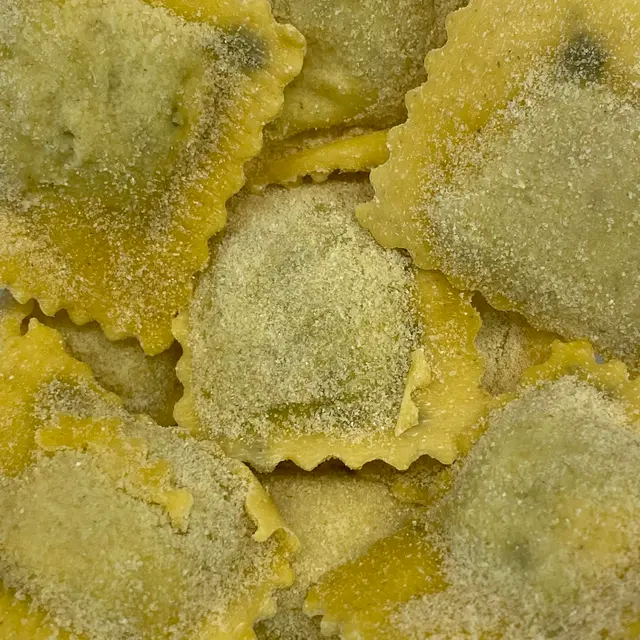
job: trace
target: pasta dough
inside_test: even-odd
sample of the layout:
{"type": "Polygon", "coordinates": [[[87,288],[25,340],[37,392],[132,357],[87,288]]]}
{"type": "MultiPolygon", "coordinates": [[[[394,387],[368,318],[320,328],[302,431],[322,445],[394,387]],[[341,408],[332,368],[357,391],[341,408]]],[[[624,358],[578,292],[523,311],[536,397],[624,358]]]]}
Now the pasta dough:
{"type": "Polygon", "coordinates": [[[278,594],[278,611],[273,619],[259,623],[256,629],[259,640],[322,640],[319,621],[310,618],[303,613],[303,604],[307,589],[330,570],[362,554],[376,541],[393,533],[412,517],[413,509],[398,502],[383,483],[368,478],[366,474],[349,472],[329,462],[312,472],[304,472],[291,467],[278,468],[274,473],[260,477],[283,518],[300,539],[301,549],[292,564],[296,578],[291,588],[278,594]]]}
{"type": "Polygon", "coordinates": [[[182,389],[175,373],[175,367],[180,355],[179,345],[175,344],[168,350],[155,356],[146,356],[137,341],[130,339],[114,342],[108,340],[96,322],[77,327],[63,311],[52,318],[45,315],[33,305],[19,305],[6,290],[0,297],[0,325],[7,335],[17,336],[23,333],[30,317],[37,317],[40,322],[57,330],[62,336],[66,349],[71,356],[89,365],[97,381],[106,389],[118,395],[126,409],[132,413],[146,413],[159,424],[166,426],[175,424],[173,417],[173,407],[182,394],[182,389]]]}
{"type": "Polygon", "coordinates": [[[450,288],[440,275],[413,271],[402,254],[379,248],[353,218],[354,206],[369,195],[369,184],[356,179],[302,185],[290,190],[271,186],[263,195],[244,194],[235,199],[229,230],[213,249],[212,264],[199,281],[189,313],[174,323],[175,334],[185,351],[177,372],[185,387],[185,397],[175,406],[178,423],[203,437],[213,437],[230,454],[266,471],[285,458],[308,470],[330,457],[337,457],[354,469],[377,457],[403,469],[424,452],[449,463],[471,444],[471,427],[485,409],[488,398],[480,388],[481,366],[473,340],[480,322],[467,297],[450,288]]]}
{"type": "Polygon", "coordinates": [[[390,136],[391,160],[371,176],[380,200],[360,209],[359,218],[384,246],[407,247],[421,267],[442,269],[456,286],[480,290],[495,307],[522,312],[537,328],[553,331],[568,339],[588,339],[606,356],[615,356],[635,368],[638,361],[638,297],[637,186],[633,169],[638,159],[637,132],[640,124],[635,95],[638,47],[638,9],[635,0],[617,3],[615,11],[607,11],[600,1],[578,0],[519,2],[508,0],[493,0],[471,5],[451,18],[449,44],[428,59],[429,81],[412,95],[410,121],[390,136]]]}
{"type": "MultiPolygon", "coordinates": [[[[554,343],[549,360],[526,371],[519,392],[503,396],[502,405],[488,416],[483,437],[438,488],[423,526],[410,526],[380,542],[355,563],[346,564],[321,580],[310,592],[306,605],[311,614],[323,614],[327,628],[340,628],[343,638],[392,639],[481,637],[502,638],[568,638],[635,637],[640,613],[637,600],[640,577],[638,570],[638,513],[640,502],[636,472],[640,447],[638,380],[631,381],[621,362],[598,364],[588,343],[554,343]]],[[[426,485],[435,481],[430,464],[424,470],[426,485]]]]}
{"type": "Polygon", "coordinates": [[[275,587],[290,584],[291,574],[286,560],[296,541],[286,532],[258,482],[244,465],[225,457],[216,447],[189,439],[175,431],[158,427],[150,419],[129,415],[114,396],[100,389],[85,366],[64,353],[60,336],[32,320],[28,334],[9,338],[4,344],[0,364],[0,385],[3,404],[0,420],[0,511],[0,620],[7,637],[22,637],[30,627],[53,634],[80,633],[96,639],[153,638],[190,638],[206,632],[211,638],[236,638],[249,633],[254,620],[270,612],[269,597],[275,587]]]}
{"type": "Polygon", "coordinates": [[[208,238],[224,226],[224,203],[242,185],[242,163],[259,152],[261,127],[279,112],[284,85],[297,73],[302,61],[303,39],[292,27],[276,25],[266,0],[221,2],[198,7],[175,0],[152,5],[141,0],[66,0],[62,2],[7,0],[0,10],[0,93],[0,232],[5,241],[0,248],[0,280],[21,303],[35,297],[49,316],[63,307],[78,325],[96,318],[110,339],[136,336],[150,355],[164,350],[172,343],[170,321],[189,299],[192,275],[206,263],[208,238]]]}
{"type": "Polygon", "coordinates": [[[396,124],[405,118],[404,94],[425,79],[423,61],[428,49],[442,45],[445,39],[444,16],[464,4],[464,0],[399,0],[392,4],[381,0],[321,0],[314,2],[303,0],[273,0],[274,15],[281,21],[291,23],[305,35],[308,47],[302,72],[286,90],[283,113],[268,129],[269,136],[277,138],[288,137],[309,129],[324,129],[334,126],[370,126],[378,129],[396,124]]]}
{"type": "Polygon", "coordinates": [[[476,296],[473,301],[481,316],[482,326],[476,338],[476,344],[485,361],[485,369],[482,382],[484,388],[493,396],[515,391],[525,370],[534,365],[543,362],[549,355],[552,342],[559,337],[554,334],[536,330],[517,314],[495,310],[480,296],[476,296]]]}

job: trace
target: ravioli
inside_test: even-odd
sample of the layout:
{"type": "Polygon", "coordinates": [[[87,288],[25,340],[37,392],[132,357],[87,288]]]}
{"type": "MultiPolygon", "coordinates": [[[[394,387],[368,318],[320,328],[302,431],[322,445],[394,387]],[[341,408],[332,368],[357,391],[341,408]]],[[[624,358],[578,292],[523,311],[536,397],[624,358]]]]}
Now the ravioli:
{"type": "Polygon", "coordinates": [[[307,604],[310,613],[325,614],[327,625],[339,625],[344,638],[459,638],[464,636],[494,638],[628,638],[637,637],[640,586],[638,534],[640,491],[636,473],[640,459],[640,390],[638,380],[631,381],[620,361],[597,365],[592,348],[585,343],[555,344],[549,361],[528,370],[518,393],[504,396],[502,406],[489,414],[484,435],[466,458],[455,465],[448,491],[433,504],[423,527],[409,527],[382,542],[358,562],[340,568],[311,590],[307,604]],[[393,585],[379,584],[372,578],[390,573],[396,577],[393,585]],[[413,563],[400,575],[399,569],[407,564],[408,549],[412,549],[413,563]]]}
{"type": "Polygon", "coordinates": [[[593,0],[540,0],[524,3],[513,0],[492,0],[474,3],[451,18],[448,45],[428,58],[429,81],[408,98],[411,113],[407,124],[390,134],[391,160],[371,176],[378,198],[358,211],[359,219],[384,246],[407,248],[421,267],[442,269],[456,286],[479,290],[495,307],[522,312],[536,327],[561,334],[565,339],[589,339],[604,355],[621,359],[634,369],[638,364],[640,289],[638,285],[639,244],[637,240],[638,196],[634,168],[639,158],[638,135],[640,120],[636,97],[639,14],[637,1],[616,2],[615,10],[593,0]]]}
{"type": "Polygon", "coordinates": [[[464,0],[399,0],[393,4],[380,0],[321,0],[314,2],[303,0],[272,0],[274,14],[278,20],[292,24],[302,32],[307,40],[307,53],[301,73],[286,90],[283,113],[267,130],[270,137],[280,139],[314,129],[324,129],[336,126],[367,126],[379,129],[401,122],[405,117],[404,95],[410,89],[420,84],[426,76],[423,65],[424,56],[431,48],[441,46],[444,41],[444,16],[464,4],[464,0]]]}
{"type": "Polygon", "coordinates": [[[450,488],[452,470],[452,466],[443,464],[426,454],[417,460],[405,471],[399,473],[385,463],[371,462],[359,471],[362,476],[378,482],[382,482],[387,486],[397,500],[405,504],[424,507],[430,506],[450,488]]]}
{"type": "Polygon", "coordinates": [[[197,442],[176,431],[159,427],[148,418],[128,414],[114,396],[99,388],[86,366],[65,353],[60,335],[32,319],[27,335],[10,337],[4,342],[0,367],[2,410],[0,417],[0,597],[0,623],[3,637],[82,637],[113,640],[129,638],[251,638],[254,621],[272,612],[271,595],[276,587],[290,585],[292,577],[287,558],[296,546],[295,538],[285,530],[266,494],[248,469],[210,444],[197,442]]]}
{"type": "Polygon", "coordinates": [[[259,152],[261,127],[279,113],[284,85],[294,77],[302,64],[303,38],[292,27],[275,24],[267,0],[235,1],[198,6],[173,0],[152,4],[139,0],[65,0],[61,2],[6,0],[0,10],[0,94],[0,232],[4,240],[0,249],[0,280],[21,303],[35,297],[49,316],[64,308],[76,324],[98,319],[109,339],[137,336],[146,352],[156,354],[171,345],[171,319],[189,301],[192,275],[206,263],[208,238],[224,226],[224,202],[242,186],[242,163],[259,152]]]}
{"type": "Polygon", "coordinates": [[[479,388],[482,367],[473,341],[480,322],[467,297],[449,287],[439,274],[414,271],[402,253],[381,249],[353,218],[354,207],[370,194],[368,183],[358,178],[285,188],[271,187],[261,195],[242,194],[232,204],[231,223],[225,235],[212,249],[212,265],[201,275],[189,312],[176,320],[174,331],[185,352],[177,371],[186,393],[175,409],[177,422],[199,436],[217,440],[227,453],[266,471],[287,458],[308,470],[330,457],[337,457],[354,469],[377,457],[403,469],[424,452],[449,463],[468,447],[473,436],[470,428],[487,407],[488,395],[479,388]]]}
{"type": "Polygon", "coordinates": [[[368,478],[366,474],[350,472],[335,464],[327,463],[312,472],[304,472],[292,466],[280,467],[273,473],[260,478],[286,524],[292,529],[300,541],[301,547],[292,564],[296,578],[291,588],[278,594],[278,610],[274,618],[258,623],[256,631],[259,640],[320,640],[322,636],[319,620],[309,618],[303,611],[303,603],[308,588],[330,570],[364,553],[375,542],[392,534],[413,517],[414,509],[398,501],[384,483],[368,478]]]}

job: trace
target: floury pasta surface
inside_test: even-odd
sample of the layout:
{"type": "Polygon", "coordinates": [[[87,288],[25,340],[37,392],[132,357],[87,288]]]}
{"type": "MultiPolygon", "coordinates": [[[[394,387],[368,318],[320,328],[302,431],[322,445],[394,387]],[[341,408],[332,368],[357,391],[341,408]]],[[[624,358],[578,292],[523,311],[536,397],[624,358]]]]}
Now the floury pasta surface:
{"type": "Polygon", "coordinates": [[[377,0],[0,0],[0,640],[508,640],[640,640],[640,444],[638,190],[640,0],[400,0],[394,4],[377,0]]]}
{"type": "Polygon", "coordinates": [[[448,45],[428,57],[429,80],[411,95],[409,120],[390,135],[391,160],[372,175],[378,198],[359,209],[358,218],[384,246],[405,247],[422,268],[439,268],[459,287],[479,290],[495,307],[522,312],[537,328],[559,333],[566,339],[588,339],[606,355],[620,358],[635,370],[638,362],[637,186],[633,169],[638,159],[637,57],[640,45],[637,36],[638,5],[634,0],[614,2],[609,12],[601,3],[584,1],[540,2],[479,2],[451,17],[448,45]]]}
{"type": "Polygon", "coordinates": [[[30,626],[43,625],[47,634],[78,634],[95,638],[189,638],[208,633],[212,637],[237,637],[236,632],[250,633],[252,623],[262,615],[273,590],[292,581],[287,557],[296,546],[295,538],[286,531],[258,481],[244,465],[225,456],[216,446],[186,439],[174,430],[157,426],[150,418],[129,414],[116,396],[103,390],[93,378],[88,367],[66,354],[60,334],[32,320],[26,335],[10,335],[3,341],[0,381],[4,403],[0,426],[4,444],[0,458],[0,576],[0,616],[4,637],[24,637],[30,626]]]}
{"type": "Polygon", "coordinates": [[[640,452],[638,380],[630,381],[622,363],[597,364],[592,349],[585,343],[555,344],[549,360],[526,371],[518,392],[504,396],[501,404],[485,419],[485,432],[470,453],[443,476],[428,466],[416,469],[397,490],[406,497],[408,487],[428,508],[422,524],[412,524],[376,544],[360,558],[334,570],[313,587],[306,603],[311,614],[323,614],[329,628],[338,628],[346,638],[443,638],[478,637],[637,638],[639,587],[637,529],[640,494],[635,472],[640,452]]]}
{"type": "Polygon", "coordinates": [[[177,368],[186,393],[175,409],[179,424],[202,436],[213,438],[229,453],[267,472],[284,459],[310,470],[328,457],[338,458],[354,469],[378,458],[404,469],[424,452],[449,463],[469,447],[474,424],[490,400],[481,386],[482,360],[474,342],[481,320],[467,297],[450,287],[441,275],[415,270],[401,252],[382,249],[356,222],[353,213],[357,204],[370,196],[370,185],[356,174],[318,184],[304,184],[288,189],[273,186],[260,195],[242,194],[232,202],[229,227],[211,251],[212,261],[200,278],[190,310],[175,322],[176,335],[185,352],[177,368]]]}
{"type": "Polygon", "coordinates": [[[261,127],[280,111],[283,86],[295,76],[302,62],[304,39],[294,28],[276,24],[266,0],[224,2],[195,5],[171,0],[153,5],[140,0],[66,0],[62,2],[7,0],[0,8],[0,92],[0,231],[5,240],[0,249],[0,280],[11,287],[13,295],[23,303],[33,296],[49,315],[65,308],[76,323],[98,320],[111,340],[134,335],[151,355],[171,345],[171,319],[189,300],[192,276],[207,261],[206,241],[225,224],[224,202],[242,186],[242,164],[259,152],[261,127]]]}

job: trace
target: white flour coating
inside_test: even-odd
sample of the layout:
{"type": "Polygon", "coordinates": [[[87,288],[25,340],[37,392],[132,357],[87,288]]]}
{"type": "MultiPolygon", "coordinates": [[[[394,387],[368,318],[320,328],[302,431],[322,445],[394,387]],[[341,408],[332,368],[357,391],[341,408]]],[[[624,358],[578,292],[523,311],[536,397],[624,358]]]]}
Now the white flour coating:
{"type": "MultiPolygon", "coordinates": [[[[141,0],[7,0],[0,3],[0,223],[2,278],[14,283],[16,263],[20,266],[19,281],[54,311],[58,306],[72,308],[84,317],[96,316],[117,335],[137,335],[145,344],[153,341],[148,335],[164,324],[165,339],[178,294],[187,287],[190,272],[197,269],[192,253],[206,234],[202,225],[191,234],[182,234],[194,200],[193,190],[211,176],[212,163],[219,162],[226,168],[243,149],[225,149],[239,105],[249,106],[252,101],[245,95],[252,73],[265,65],[269,52],[260,32],[249,27],[219,28],[203,22],[185,20],[164,7],[141,0]],[[38,292],[34,279],[46,281],[46,295],[38,292]]],[[[221,223],[219,211],[209,213],[221,223]]]]}
{"type": "Polygon", "coordinates": [[[423,638],[426,632],[434,632],[429,637],[451,640],[466,631],[473,637],[498,630],[502,637],[529,640],[544,638],[598,640],[607,629],[610,637],[618,637],[626,614],[633,621],[640,613],[640,484],[636,475],[640,464],[640,432],[631,426],[621,404],[587,384],[570,376],[529,390],[491,417],[488,431],[461,465],[452,490],[431,515],[437,531],[432,534],[444,557],[445,578],[450,587],[439,593],[415,599],[398,609],[394,622],[411,638],[423,638]]]}
{"type": "Polygon", "coordinates": [[[194,637],[207,616],[215,623],[223,620],[228,604],[272,576],[271,564],[277,547],[273,539],[261,544],[251,538],[256,527],[244,509],[248,488],[247,479],[237,473],[237,464],[211,445],[181,438],[170,429],[157,427],[147,418],[134,417],[99,396],[88,387],[56,381],[43,385],[35,402],[34,414],[48,426],[56,427],[58,416],[121,418],[126,437],[142,439],[148,450],[148,461],[168,461],[174,487],[188,490],[194,498],[186,532],[176,532],[162,507],[130,495],[105,474],[94,452],[67,450],[40,456],[18,477],[0,477],[0,582],[32,597],[35,605],[44,607],[56,624],[98,640],[156,639],[179,640],[194,637]]]}
{"type": "Polygon", "coordinates": [[[162,8],[154,7],[140,0],[66,0],[62,2],[7,0],[0,9],[0,20],[5,26],[0,32],[0,149],[0,199],[26,207],[41,189],[66,189],[73,198],[93,188],[95,199],[105,206],[119,205],[131,210],[165,184],[171,173],[171,161],[192,162],[204,121],[210,119],[217,83],[233,59],[224,60],[225,38],[220,31],[201,23],[189,23],[162,8]],[[215,56],[224,59],[213,65],[215,56]]]}
{"type": "Polygon", "coordinates": [[[192,352],[192,383],[196,410],[204,429],[227,438],[267,439],[278,435],[284,423],[300,433],[331,433],[355,442],[377,431],[394,429],[417,333],[413,296],[413,276],[407,259],[398,252],[381,249],[357,223],[353,215],[354,207],[371,195],[368,182],[329,182],[319,185],[306,185],[290,190],[271,188],[262,196],[243,195],[234,202],[227,234],[214,249],[211,266],[200,279],[191,309],[189,346],[192,352]]]}
{"type": "Polygon", "coordinates": [[[445,270],[488,295],[499,293],[522,307],[523,312],[541,327],[555,331],[566,337],[588,339],[609,354],[631,363],[637,361],[640,338],[640,241],[640,186],[635,169],[640,159],[640,112],[633,103],[602,84],[568,81],[552,73],[534,78],[527,92],[478,134],[478,144],[455,159],[457,168],[451,181],[442,180],[434,199],[426,205],[430,223],[430,242],[445,270]]]}
{"type": "Polygon", "coordinates": [[[297,579],[291,588],[278,594],[278,610],[275,617],[257,624],[256,630],[259,640],[322,640],[319,620],[310,618],[303,613],[303,604],[308,588],[329,571],[362,555],[375,541],[395,533],[411,516],[411,509],[399,503],[384,484],[335,467],[320,468],[311,473],[286,467],[261,478],[285,522],[299,538],[301,547],[292,564],[297,579]]]}

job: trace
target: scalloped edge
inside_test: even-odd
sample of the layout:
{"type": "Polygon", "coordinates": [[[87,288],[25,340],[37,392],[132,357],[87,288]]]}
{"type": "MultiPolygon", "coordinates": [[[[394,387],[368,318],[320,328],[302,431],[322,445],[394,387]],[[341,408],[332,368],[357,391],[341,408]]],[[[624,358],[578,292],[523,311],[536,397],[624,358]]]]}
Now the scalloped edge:
{"type": "MultiPolygon", "coordinates": [[[[442,48],[428,52],[425,62],[429,80],[406,95],[408,120],[388,133],[390,160],[370,173],[375,192],[375,199],[358,207],[355,215],[383,247],[407,249],[418,266],[425,269],[441,269],[441,262],[429,247],[425,231],[430,225],[416,207],[429,191],[430,181],[423,178],[433,173],[446,174],[455,148],[473,138],[499,108],[503,108],[518,94],[532,58],[531,43],[535,41],[541,56],[560,43],[565,23],[571,24],[579,13],[584,24],[597,33],[611,52],[608,64],[609,77],[614,86],[637,87],[640,82],[640,68],[637,64],[637,46],[634,50],[628,42],[615,40],[612,34],[631,33],[632,26],[622,20],[636,15],[635,32],[640,31],[640,14],[636,10],[613,12],[608,5],[597,0],[530,0],[525,3],[515,0],[497,3],[492,0],[474,0],[468,6],[450,14],[446,21],[448,41],[442,48]],[[481,90],[473,93],[469,87],[478,87],[477,76],[484,79],[481,90]],[[612,24],[610,32],[603,33],[597,26],[612,24]],[[512,38],[504,38],[506,28],[515,32],[512,38]],[[555,21],[541,20],[542,15],[554,15],[555,21]],[[510,59],[511,66],[500,64],[503,59],[510,59]],[[556,30],[549,29],[548,24],[555,24],[556,30]],[[452,89],[452,76],[456,86],[452,89]]],[[[505,295],[482,292],[490,304],[499,310],[520,312],[536,328],[549,331],[548,323],[538,321],[519,303],[512,303],[505,295]]],[[[472,279],[447,275],[453,287],[464,290],[471,289],[472,279]]],[[[635,362],[627,361],[634,371],[640,370],[640,348],[635,362]]],[[[620,357],[620,353],[602,349],[606,355],[620,357]]],[[[585,336],[565,335],[568,339],[578,340],[585,336]]],[[[635,0],[620,0],[633,7],[635,0]]]]}
{"type": "Polygon", "coordinates": [[[388,129],[349,137],[342,137],[321,146],[300,149],[294,148],[289,152],[286,140],[272,150],[273,160],[268,154],[256,173],[249,177],[246,187],[253,191],[260,191],[273,184],[291,187],[300,184],[305,177],[311,177],[314,182],[321,182],[327,179],[333,172],[348,173],[365,172],[386,162],[389,156],[387,141],[388,129]]]}
{"type": "MultiPolygon", "coordinates": [[[[640,377],[631,379],[624,363],[615,360],[602,364],[597,363],[593,348],[589,343],[582,341],[567,343],[556,340],[552,344],[550,357],[543,363],[528,368],[522,376],[519,390],[523,391],[528,388],[556,380],[568,375],[576,375],[599,390],[622,402],[626,410],[630,423],[640,431],[640,377]]],[[[325,576],[310,590],[305,603],[305,610],[309,616],[321,615],[323,628],[328,632],[339,633],[344,640],[378,640],[378,636],[369,635],[358,628],[357,614],[349,615],[337,604],[335,608],[322,597],[323,588],[329,595],[334,587],[332,581],[345,581],[344,574],[351,565],[357,566],[357,562],[371,562],[376,573],[385,576],[389,573],[375,566],[376,556],[383,555],[372,549],[354,563],[346,563],[325,576]]],[[[519,392],[502,394],[496,401],[494,408],[500,409],[520,396],[519,392]]],[[[433,551],[434,556],[430,559],[432,566],[429,570],[417,569],[416,574],[417,579],[429,575],[431,569],[437,569],[437,563],[434,559],[437,554],[433,551]]],[[[427,592],[417,591],[398,601],[394,606],[427,592]]],[[[444,487],[435,489],[446,492],[449,480],[446,476],[440,478],[444,483],[444,487]]],[[[389,640],[405,640],[396,630],[389,640]]],[[[640,622],[630,621],[631,629],[640,622]]],[[[438,580],[439,576],[434,572],[433,577],[438,580]]],[[[367,584],[361,580],[359,584],[367,584]]]]}
{"type": "MultiPolygon", "coordinates": [[[[300,78],[286,92],[283,114],[270,125],[268,133],[269,137],[285,140],[310,131],[328,130],[338,127],[369,127],[375,129],[386,128],[404,121],[406,113],[402,106],[402,89],[394,93],[395,98],[391,103],[384,93],[390,89],[381,81],[372,83],[368,81],[366,72],[354,72],[342,67],[333,69],[334,76],[329,79],[316,77],[318,69],[314,63],[311,68],[304,66],[300,78]],[[307,70],[310,74],[307,81],[307,70]]],[[[397,17],[395,22],[387,16],[389,24],[383,26],[388,30],[409,30],[417,24],[427,38],[416,51],[415,68],[411,74],[411,82],[407,86],[415,86],[426,76],[419,62],[430,50],[441,45],[444,40],[443,24],[452,0],[421,2],[412,8],[406,7],[403,13],[397,17]]],[[[295,11],[288,18],[297,24],[310,43],[322,40],[323,26],[314,29],[313,25],[306,26],[294,19],[295,11]]],[[[413,58],[412,54],[405,52],[396,52],[405,58],[405,68],[387,72],[390,77],[407,75],[414,63],[408,64],[407,58],[413,58]]],[[[336,52],[336,48],[319,52],[318,58],[328,58],[336,52]]],[[[341,43],[336,43],[332,46],[348,49],[351,44],[346,36],[341,43]]],[[[338,23],[333,29],[344,29],[346,25],[338,23]]]]}
{"type": "MultiPolygon", "coordinates": [[[[299,468],[309,471],[328,458],[337,458],[350,468],[358,469],[371,460],[383,460],[398,469],[405,469],[420,456],[427,454],[449,465],[460,455],[468,450],[477,435],[473,427],[492,405],[491,397],[479,386],[484,368],[475,344],[475,338],[480,327],[480,316],[470,303],[470,296],[452,289],[442,274],[417,270],[416,281],[420,298],[418,305],[423,327],[423,349],[428,354],[447,354],[431,366],[436,375],[430,376],[426,387],[415,390],[414,404],[419,408],[420,419],[417,425],[407,429],[399,436],[386,432],[356,443],[350,443],[320,434],[297,436],[271,444],[267,450],[256,451],[243,442],[213,438],[227,454],[250,464],[258,471],[270,471],[280,462],[291,459],[299,468]],[[431,430],[436,424],[439,432],[435,437],[431,430]],[[456,395],[455,384],[459,387],[456,395]]],[[[183,348],[183,355],[176,368],[177,375],[184,387],[184,395],[174,408],[174,416],[178,424],[197,438],[210,438],[197,417],[191,378],[192,354],[189,342],[189,311],[185,311],[173,321],[174,335],[183,348]]]]}
{"type": "MultiPolygon", "coordinates": [[[[168,348],[172,341],[171,320],[188,302],[192,293],[192,276],[206,265],[208,257],[208,240],[223,228],[226,221],[225,202],[245,184],[244,163],[258,154],[262,146],[262,128],[279,115],[284,103],[284,87],[301,72],[305,42],[303,36],[290,25],[280,25],[274,20],[268,0],[229,1],[200,4],[187,0],[159,0],[162,5],[188,20],[207,21],[218,26],[254,26],[269,45],[269,67],[254,73],[235,95],[232,119],[221,132],[219,146],[208,167],[207,178],[192,185],[185,191],[185,200],[190,204],[174,216],[169,234],[174,243],[186,242],[188,249],[176,262],[187,266],[181,282],[171,287],[176,293],[175,303],[163,311],[163,320],[154,322],[139,304],[139,299],[129,301],[133,318],[122,319],[123,313],[113,301],[113,294],[107,301],[104,292],[94,292],[94,298],[89,305],[84,297],[76,300],[52,292],[29,276],[30,269],[20,271],[15,261],[5,264],[0,286],[7,286],[18,301],[24,303],[35,297],[46,316],[65,308],[74,323],[82,325],[92,320],[98,321],[109,340],[136,337],[147,354],[154,355],[168,348]]],[[[157,299],[157,291],[148,291],[149,300],[157,299]]]]}
{"type": "Polygon", "coordinates": [[[262,543],[273,537],[279,548],[272,563],[273,578],[256,590],[255,594],[241,597],[230,605],[227,622],[223,628],[203,629],[193,640],[257,640],[253,627],[257,621],[275,616],[277,608],[275,593],[276,589],[288,588],[294,583],[294,573],[288,558],[300,549],[300,544],[294,533],[285,525],[277,511],[274,504],[258,480],[244,464],[239,463],[239,473],[244,474],[250,485],[245,504],[246,512],[257,527],[252,539],[262,543]]]}
{"type": "MultiPolygon", "coordinates": [[[[525,60],[530,58],[532,31],[537,37],[540,50],[560,42],[562,21],[556,20],[558,28],[554,33],[546,30],[536,33],[540,15],[546,12],[556,14],[562,9],[570,15],[564,19],[571,22],[572,10],[589,3],[590,16],[581,16],[590,24],[599,24],[616,18],[607,6],[597,0],[562,0],[568,6],[558,8],[561,3],[537,0],[526,3],[511,0],[495,11],[491,0],[474,0],[471,4],[448,15],[446,22],[448,41],[442,48],[429,52],[424,60],[429,79],[419,87],[407,92],[406,103],[409,115],[406,122],[389,130],[390,161],[372,171],[371,180],[376,192],[375,200],[360,206],[357,214],[361,222],[384,247],[407,249],[420,268],[437,270],[439,263],[424,240],[406,247],[390,229],[384,229],[385,222],[394,218],[387,213],[389,209],[401,209],[411,216],[412,204],[420,200],[418,180],[432,171],[434,166],[446,166],[451,158],[453,146],[451,142],[473,137],[478,128],[482,127],[498,107],[503,107],[516,95],[525,73],[525,60]],[[528,38],[490,37],[508,22],[512,29],[516,23],[527,33],[528,38]],[[467,88],[476,84],[471,80],[478,77],[493,79],[495,84],[483,83],[481,100],[473,93],[467,95],[467,88]],[[516,70],[494,65],[496,56],[506,57],[507,51],[516,70]],[[492,57],[487,57],[486,52],[470,45],[493,48],[492,57]],[[452,91],[451,83],[452,76],[461,88],[460,92],[452,91]],[[496,21],[495,15],[500,15],[501,24],[496,21]],[[417,145],[422,153],[413,153],[417,145]],[[472,36],[482,32],[482,39],[472,36]],[[404,179],[397,181],[396,174],[404,179]]],[[[640,81],[640,68],[633,74],[630,70],[635,64],[634,52],[608,38],[607,46],[612,52],[610,63],[612,79],[629,84],[640,81]]],[[[419,239],[424,221],[413,218],[401,220],[412,228],[419,239]]],[[[640,30],[640,14],[637,25],[640,30]]]]}
{"type": "MultiPolygon", "coordinates": [[[[284,524],[270,499],[251,470],[239,461],[235,461],[235,471],[249,483],[245,500],[245,512],[257,528],[252,537],[258,543],[263,543],[272,538],[276,540],[277,548],[272,560],[272,576],[250,594],[246,594],[229,603],[227,620],[222,628],[206,618],[202,627],[191,636],[194,640],[255,640],[253,625],[260,619],[275,614],[274,593],[276,589],[291,586],[294,575],[288,558],[300,547],[297,538],[284,524]]],[[[49,376],[61,376],[71,380],[88,382],[96,393],[118,407],[123,406],[118,396],[102,389],[95,381],[88,366],[74,359],[65,352],[62,339],[58,332],[32,319],[29,324],[29,332],[24,336],[15,333],[8,338],[7,348],[16,347],[13,360],[20,355],[26,340],[31,342],[30,349],[37,359],[26,358],[34,372],[33,379],[37,383],[49,376]],[[46,370],[40,365],[46,363],[46,370]]],[[[45,611],[32,609],[30,597],[16,598],[14,591],[3,586],[0,581],[0,638],[34,640],[45,640],[54,636],[66,640],[76,637],[83,639],[50,622],[45,611]]],[[[8,472],[19,473],[21,469],[17,468],[8,472]]],[[[0,371],[0,382],[5,375],[0,371]]]]}
{"type": "MultiPolygon", "coordinates": [[[[23,333],[24,322],[27,318],[34,317],[41,323],[57,331],[62,335],[66,350],[73,357],[89,365],[95,378],[102,387],[118,395],[129,395],[129,399],[139,395],[148,394],[149,390],[142,381],[138,387],[133,383],[120,384],[119,378],[109,381],[96,374],[93,362],[97,362],[96,369],[101,365],[98,361],[105,348],[101,342],[92,342],[92,346],[98,345],[98,355],[94,356],[92,351],[82,354],[82,360],[74,354],[70,345],[74,342],[68,340],[69,331],[85,331],[82,327],[57,315],[48,316],[41,312],[34,300],[30,300],[26,305],[20,305],[7,289],[0,293],[0,351],[4,339],[11,336],[17,336],[23,333]]],[[[128,408],[126,398],[121,397],[126,409],[131,413],[145,413],[161,426],[168,427],[175,426],[173,419],[173,406],[182,389],[177,387],[171,395],[158,396],[157,389],[151,389],[158,398],[154,406],[148,405],[145,410],[136,410],[128,408]]],[[[144,367],[150,371],[156,367],[152,362],[157,358],[162,358],[167,355],[177,362],[177,355],[172,356],[166,351],[156,356],[149,356],[144,353],[136,341],[141,361],[136,364],[141,367],[144,358],[144,367]]],[[[117,351],[119,342],[109,341],[109,348],[117,351]]],[[[98,327],[95,331],[102,332],[102,328],[98,327]]],[[[125,362],[125,368],[130,365],[125,362]]],[[[174,366],[171,372],[174,376],[174,366]]],[[[132,358],[128,354],[127,359],[132,358]]]]}
{"type": "Polygon", "coordinates": [[[33,312],[34,303],[31,299],[25,304],[21,305],[16,301],[8,290],[0,290],[0,351],[7,339],[20,335],[23,321],[33,312]]]}
{"type": "MultiPolygon", "coordinates": [[[[356,486],[362,484],[362,486],[374,484],[386,489],[396,511],[400,515],[392,535],[405,528],[409,522],[413,521],[414,514],[420,507],[399,498],[392,492],[390,478],[401,475],[402,472],[398,472],[387,467],[387,472],[394,475],[389,478],[379,476],[374,472],[370,474],[365,472],[351,472],[338,463],[329,462],[310,472],[306,472],[291,465],[280,467],[273,473],[260,478],[265,484],[269,493],[282,480],[291,482],[291,490],[286,497],[281,493],[279,501],[281,505],[283,500],[291,500],[295,503],[300,501],[300,496],[296,493],[295,486],[299,480],[328,481],[338,480],[340,482],[346,481],[356,486]]],[[[353,557],[353,549],[346,551],[342,548],[341,555],[353,557]]],[[[317,576],[306,588],[307,592],[316,584],[319,578],[317,576]]],[[[367,550],[385,538],[381,537],[368,545],[367,550]]],[[[294,610],[303,612],[302,602],[301,607],[294,610]]],[[[289,640],[287,636],[279,640],[289,640]]],[[[325,570],[326,575],[332,570],[325,570]]],[[[334,505],[339,509],[341,504],[334,505]]]]}

